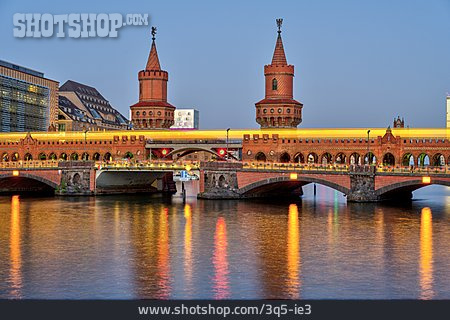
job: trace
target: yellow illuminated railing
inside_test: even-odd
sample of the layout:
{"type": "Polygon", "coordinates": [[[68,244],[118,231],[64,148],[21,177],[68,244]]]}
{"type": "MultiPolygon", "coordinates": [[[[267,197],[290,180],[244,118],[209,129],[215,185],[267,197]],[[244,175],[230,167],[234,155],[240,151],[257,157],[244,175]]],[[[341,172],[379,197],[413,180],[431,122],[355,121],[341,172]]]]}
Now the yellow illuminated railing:
{"type": "Polygon", "coordinates": [[[198,162],[194,162],[188,161],[184,162],[176,161],[178,162],[166,161],[148,161],[136,162],[118,161],[113,162],[96,162],[95,167],[100,170],[116,169],[117,170],[180,170],[187,170],[185,171],[197,170],[200,168],[200,164],[198,162]]]}
{"type": "MultiPolygon", "coordinates": [[[[31,136],[36,139],[41,140],[57,140],[61,141],[68,140],[112,140],[114,136],[143,136],[147,139],[162,140],[193,140],[216,139],[226,139],[227,135],[227,129],[218,129],[214,130],[147,130],[107,131],[88,131],[86,134],[82,131],[54,132],[32,132],[31,136]]],[[[228,131],[228,139],[242,139],[245,134],[249,134],[252,139],[254,134],[259,134],[261,139],[263,134],[273,135],[278,134],[280,138],[356,138],[367,138],[367,130],[370,129],[370,138],[373,139],[386,133],[386,128],[304,128],[300,129],[232,129],[228,131]]],[[[450,139],[450,129],[442,128],[393,128],[392,132],[394,136],[399,136],[403,138],[439,138],[450,139]]],[[[26,137],[26,132],[15,132],[11,133],[0,133],[0,142],[17,142],[26,137]]]]}
{"type": "Polygon", "coordinates": [[[39,160],[33,161],[26,161],[20,160],[18,161],[17,161],[0,162],[0,168],[5,169],[12,168],[10,169],[21,168],[27,169],[28,168],[34,169],[45,168],[57,168],[58,166],[58,161],[54,160],[49,160],[43,161],[39,160]]]}
{"type": "MultiPolygon", "coordinates": [[[[255,162],[243,162],[243,168],[251,170],[260,170],[289,171],[306,171],[315,172],[320,171],[343,172],[347,172],[351,171],[351,166],[347,165],[333,164],[328,165],[322,164],[305,164],[289,163],[255,162]]],[[[442,166],[406,167],[398,167],[378,165],[375,169],[376,172],[381,173],[385,172],[388,173],[407,173],[430,174],[450,174],[450,166],[442,166]]]]}

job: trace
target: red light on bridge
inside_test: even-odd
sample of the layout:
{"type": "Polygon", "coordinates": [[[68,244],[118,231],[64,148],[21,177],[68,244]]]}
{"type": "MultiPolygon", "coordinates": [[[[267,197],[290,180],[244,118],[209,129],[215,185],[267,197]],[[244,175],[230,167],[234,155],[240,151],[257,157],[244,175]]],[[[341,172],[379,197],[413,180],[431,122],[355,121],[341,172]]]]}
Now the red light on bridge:
{"type": "Polygon", "coordinates": [[[429,176],[425,176],[423,177],[422,178],[422,183],[427,184],[431,183],[431,178],[429,176]]]}
{"type": "Polygon", "coordinates": [[[18,170],[14,170],[12,173],[13,176],[19,176],[19,171],[18,170]]]}
{"type": "Polygon", "coordinates": [[[226,153],[226,150],[224,149],[220,149],[219,148],[218,153],[222,158],[226,153]]]}

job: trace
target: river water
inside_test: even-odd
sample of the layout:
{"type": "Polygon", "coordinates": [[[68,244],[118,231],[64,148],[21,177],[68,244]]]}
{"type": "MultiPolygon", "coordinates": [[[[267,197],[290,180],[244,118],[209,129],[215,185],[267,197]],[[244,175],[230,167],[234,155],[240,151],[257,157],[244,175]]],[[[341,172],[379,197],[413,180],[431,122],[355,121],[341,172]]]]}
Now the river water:
{"type": "Polygon", "coordinates": [[[179,196],[167,199],[142,195],[130,195],[68,198],[14,195],[0,197],[0,298],[124,299],[139,298],[174,299],[255,299],[259,298],[356,299],[450,299],[450,188],[431,186],[415,192],[415,200],[405,204],[347,204],[343,195],[331,189],[318,186],[315,198],[311,186],[305,188],[305,196],[297,201],[283,201],[275,199],[244,201],[197,200],[194,195],[197,184],[187,184],[188,196],[185,205],[179,196]]]}

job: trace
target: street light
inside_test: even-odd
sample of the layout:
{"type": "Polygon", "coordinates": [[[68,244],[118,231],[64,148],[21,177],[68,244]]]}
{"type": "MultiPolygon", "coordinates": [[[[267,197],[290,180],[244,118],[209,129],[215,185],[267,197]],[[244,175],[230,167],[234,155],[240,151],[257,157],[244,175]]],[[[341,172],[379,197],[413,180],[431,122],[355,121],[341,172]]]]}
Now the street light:
{"type": "Polygon", "coordinates": [[[367,142],[367,164],[370,165],[370,140],[369,142],[370,136],[370,130],[371,132],[370,128],[367,132],[368,139],[367,142]]]}
{"type": "Polygon", "coordinates": [[[228,161],[228,150],[229,138],[229,134],[230,128],[227,128],[226,133],[226,158],[228,161]]]}

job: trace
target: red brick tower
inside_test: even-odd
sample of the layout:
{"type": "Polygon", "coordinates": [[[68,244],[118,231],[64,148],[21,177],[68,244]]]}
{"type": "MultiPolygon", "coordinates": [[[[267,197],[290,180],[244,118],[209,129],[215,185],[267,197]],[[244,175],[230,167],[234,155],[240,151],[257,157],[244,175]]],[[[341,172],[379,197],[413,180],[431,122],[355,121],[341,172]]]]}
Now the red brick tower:
{"type": "Polygon", "coordinates": [[[138,75],[139,83],[139,102],[131,106],[131,119],[134,129],[167,129],[174,124],[174,113],[175,107],[167,102],[167,92],[168,72],[161,69],[156,47],[155,40],[156,28],[152,26],[152,43],[150,52],[145,70],[140,71],[138,75]]]}
{"type": "Polygon", "coordinates": [[[272,64],[264,66],[265,84],[265,98],[255,104],[256,108],[256,121],[263,128],[295,128],[301,123],[302,119],[301,115],[303,104],[293,99],[293,88],[294,66],[288,65],[284,51],[281,35],[281,29],[282,19],[277,19],[278,35],[272,61],[272,64]]]}

